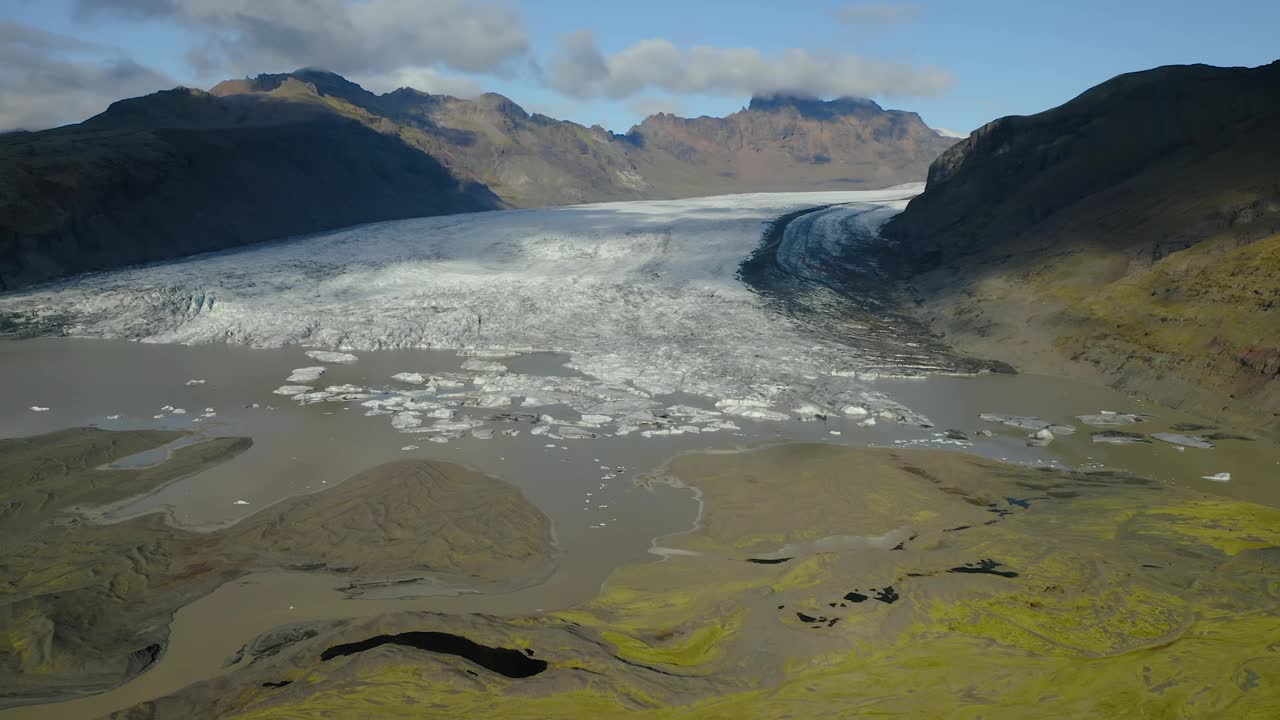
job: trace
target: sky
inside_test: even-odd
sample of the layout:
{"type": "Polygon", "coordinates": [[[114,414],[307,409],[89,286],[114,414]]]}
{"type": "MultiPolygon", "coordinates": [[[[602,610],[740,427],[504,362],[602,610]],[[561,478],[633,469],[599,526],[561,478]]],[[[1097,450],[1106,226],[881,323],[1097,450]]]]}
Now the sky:
{"type": "Polygon", "coordinates": [[[335,71],[379,93],[403,86],[464,97],[488,91],[504,94],[530,111],[623,132],[650,113],[662,111],[688,116],[729,114],[743,107],[752,95],[793,94],[811,97],[864,96],[890,107],[916,111],[933,127],[965,134],[999,116],[1038,113],[1118,74],[1167,64],[1260,65],[1280,58],[1280,3],[1275,0],[1147,0],[842,2],[838,0],[381,0],[1,0],[0,5],[0,129],[40,129],[79,121],[102,111],[111,101],[181,85],[207,88],[223,79],[312,67],[335,71]]]}

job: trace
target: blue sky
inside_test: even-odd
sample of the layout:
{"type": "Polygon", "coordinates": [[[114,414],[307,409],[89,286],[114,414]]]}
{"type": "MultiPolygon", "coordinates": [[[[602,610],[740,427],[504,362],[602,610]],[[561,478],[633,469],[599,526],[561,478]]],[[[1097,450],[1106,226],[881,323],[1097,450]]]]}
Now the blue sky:
{"type": "Polygon", "coordinates": [[[967,132],[998,116],[1035,112],[1056,105],[1116,74],[1175,62],[1258,66],[1280,57],[1280,2],[1255,0],[1197,2],[1132,0],[1057,2],[924,0],[903,3],[737,0],[654,0],[608,3],[591,0],[218,0],[6,0],[0,8],[0,22],[11,22],[8,44],[17,50],[0,56],[0,123],[26,126],[78,121],[115,98],[178,83],[206,87],[225,77],[321,64],[382,91],[406,82],[430,91],[499,91],[532,110],[622,132],[651,110],[664,109],[687,115],[722,115],[742,107],[754,91],[792,90],[819,95],[852,92],[871,95],[885,105],[918,111],[931,126],[967,132]]]}

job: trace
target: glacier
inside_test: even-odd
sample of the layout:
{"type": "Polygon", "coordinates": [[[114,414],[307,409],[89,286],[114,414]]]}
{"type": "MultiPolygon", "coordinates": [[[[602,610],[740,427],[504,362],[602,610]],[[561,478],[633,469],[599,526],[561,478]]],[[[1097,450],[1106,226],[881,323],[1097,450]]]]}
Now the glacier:
{"type": "Polygon", "coordinates": [[[405,348],[451,349],[468,358],[456,376],[433,376],[410,367],[393,378],[420,391],[332,387],[320,392],[302,383],[318,380],[324,367],[297,368],[276,391],[303,402],[364,400],[370,415],[386,414],[402,432],[458,433],[478,427],[468,415],[456,420],[452,408],[498,409],[523,399],[523,406],[566,405],[595,422],[556,422],[556,436],[581,438],[594,433],[584,427],[615,422],[618,434],[738,429],[724,416],[767,421],[865,415],[927,426],[929,420],[870,388],[868,380],[885,375],[950,371],[947,360],[879,316],[875,303],[849,305],[834,288],[836,270],[859,257],[857,243],[878,241],[877,228],[924,188],[920,183],[873,191],[747,194],[668,201],[625,202],[444,216],[378,223],[165,263],[89,275],[0,297],[0,317],[20,327],[64,335],[187,344],[232,343],[265,348],[304,346],[310,359],[324,363],[354,363],[355,352],[405,348]],[[761,251],[762,235],[776,218],[818,207],[786,228],[771,259],[768,287],[747,277],[743,263],[761,251]],[[535,376],[510,372],[500,359],[541,351],[566,354],[575,376],[535,376]],[[675,393],[706,398],[715,411],[660,400],[675,393]],[[429,398],[450,387],[466,389],[453,399],[429,398]]]}

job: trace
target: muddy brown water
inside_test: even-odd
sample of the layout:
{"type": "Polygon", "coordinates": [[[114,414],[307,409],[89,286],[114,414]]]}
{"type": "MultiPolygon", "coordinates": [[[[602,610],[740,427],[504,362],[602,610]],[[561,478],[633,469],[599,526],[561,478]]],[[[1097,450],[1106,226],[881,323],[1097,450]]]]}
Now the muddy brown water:
{"type": "MultiPolygon", "coordinates": [[[[698,508],[690,492],[663,487],[636,489],[631,480],[685,451],[739,449],[764,443],[816,441],[858,445],[953,448],[1013,462],[1121,468],[1201,491],[1280,506],[1280,448],[1264,441],[1223,440],[1214,450],[1182,449],[1160,442],[1130,446],[1095,445],[1074,415],[1108,410],[1150,413],[1150,422],[1120,429],[1150,434],[1195,419],[1074,381],[1034,376],[933,377],[929,379],[876,381],[874,388],[929,416],[937,426],[928,430],[883,422],[868,429],[844,418],[822,422],[755,423],[737,420],[744,432],[647,438],[637,436],[555,441],[536,435],[480,440],[468,437],[441,444],[395,431],[384,417],[366,417],[357,404],[320,403],[303,407],[271,393],[294,368],[317,364],[297,349],[257,350],[234,346],[174,346],[115,341],[50,338],[0,342],[0,437],[25,436],[83,424],[115,429],[162,428],[191,430],[206,435],[248,435],[255,446],[233,460],[110,509],[107,520],[161,511],[176,525],[201,531],[226,526],[284,498],[325,489],[360,471],[389,460],[418,456],[464,464],[514,483],[553,520],[560,553],[558,571],[543,585],[511,593],[349,599],[337,590],[343,579],[319,573],[262,572],[234,581],[179,611],[174,618],[168,650],[151,670],[116,690],[66,702],[0,711],[0,718],[91,718],[155,697],[224,671],[224,659],[255,636],[281,624],[407,610],[517,614],[565,608],[592,598],[612,568],[648,557],[653,538],[691,527],[698,508]],[[1047,448],[1027,447],[1024,431],[978,420],[979,412],[1030,415],[1079,427],[1076,435],[1060,437],[1047,448]],[[975,442],[962,444],[939,436],[948,427],[963,431],[975,442]],[[1231,472],[1229,484],[1201,480],[1201,476],[1231,472]],[[184,408],[187,414],[156,417],[165,405],[184,408]],[[210,406],[218,415],[194,422],[210,406]],[[977,437],[979,428],[993,431],[992,437],[977,437]]],[[[456,370],[463,359],[448,351],[401,350],[358,353],[358,363],[330,366],[322,384],[389,385],[394,372],[456,370]]],[[[569,375],[562,356],[539,354],[504,360],[515,372],[569,375]]],[[[682,397],[669,400],[711,408],[709,399],[682,397]]],[[[574,417],[571,411],[551,407],[552,415],[574,417]]],[[[162,453],[133,462],[162,461],[162,453]]]]}

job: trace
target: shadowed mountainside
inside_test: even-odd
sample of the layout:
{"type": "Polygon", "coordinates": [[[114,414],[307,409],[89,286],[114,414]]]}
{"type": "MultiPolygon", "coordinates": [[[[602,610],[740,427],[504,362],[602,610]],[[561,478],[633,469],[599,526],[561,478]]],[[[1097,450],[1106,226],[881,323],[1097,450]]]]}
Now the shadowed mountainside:
{"type": "Polygon", "coordinates": [[[725,118],[654,117],[623,135],[530,113],[502,95],[487,94],[468,100],[401,89],[378,96],[331,72],[303,70],[220,83],[208,93],[182,88],[114,103],[106,112],[81,124],[41,132],[0,134],[0,292],[79,272],[170,258],[366,222],[507,207],[530,207],[616,200],[667,198],[751,191],[865,189],[922,178],[929,162],[953,142],[930,129],[913,113],[883,110],[868,100],[756,99],[748,109],[725,118]]]}
{"type": "Polygon", "coordinates": [[[897,261],[909,279],[921,311],[949,341],[973,352],[1008,359],[1026,370],[1101,375],[1115,386],[1212,417],[1250,422],[1272,436],[1280,431],[1280,167],[1280,62],[1253,69],[1179,65],[1119,76],[1054,109],[1030,117],[1007,117],[990,123],[938,158],[931,166],[926,190],[884,232],[900,243],[897,261]]]}
{"type": "Polygon", "coordinates": [[[458,179],[436,159],[408,147],[398,138],[336,114],[302,104],[252,97],[223,100],[198,90],[178,89],[113,104],[106,112],[79,125],[34,133],[0,135],[0,291],[65,275],[228,248],[276,238],[379,220],[498,208],[502,203],[482,185],[458,179]]]}

